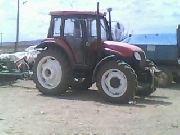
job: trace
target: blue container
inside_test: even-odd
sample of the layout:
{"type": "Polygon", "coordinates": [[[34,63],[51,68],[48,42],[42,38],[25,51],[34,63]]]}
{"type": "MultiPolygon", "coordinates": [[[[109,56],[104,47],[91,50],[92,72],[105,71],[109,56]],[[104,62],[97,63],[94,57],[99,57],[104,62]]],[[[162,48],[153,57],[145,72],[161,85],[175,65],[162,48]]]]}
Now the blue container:
{"type": "Polygon", "coordinates": [[[160,64],[177,64],[178,56],[178,52],[177,39],[176,34],[135,34],[122,41],[123,42],[127,42],[127,43],[135,45],[141,48],[145,51],[146,55],[147,58],[155,62],[157,62],[160,64]]]}

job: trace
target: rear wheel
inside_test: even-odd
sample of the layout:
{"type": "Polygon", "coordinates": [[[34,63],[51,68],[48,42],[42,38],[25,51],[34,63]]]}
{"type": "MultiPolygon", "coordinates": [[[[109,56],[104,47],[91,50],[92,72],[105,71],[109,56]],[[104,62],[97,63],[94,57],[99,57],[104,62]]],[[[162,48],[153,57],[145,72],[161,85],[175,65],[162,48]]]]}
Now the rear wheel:
{"type": "Polygon", "coordinates": [[[42,51],[37,57],[35,63],[33,67],[33,80],[40,92],[44,93],[42,94],[52,95],[56,95],[65,93],[68,88],[70,82],[72,78],[72,71],[70,67],[71,67],[64,52],[59,49],[48,48],[48,50],[42,51]]]}
{"type": "Polygon", "coordinates": [[[135,94],[136,87],[137,83],[136,79],[136,75],[133,69],[127,64],[123,62],[109,61],[111,62],[106,63],[103,65],[102,66],[97,74],[97,86],[100,93],[105,100],[110,102],[117,103],[127,103],[131,100],[132,100],[135,94]]]}

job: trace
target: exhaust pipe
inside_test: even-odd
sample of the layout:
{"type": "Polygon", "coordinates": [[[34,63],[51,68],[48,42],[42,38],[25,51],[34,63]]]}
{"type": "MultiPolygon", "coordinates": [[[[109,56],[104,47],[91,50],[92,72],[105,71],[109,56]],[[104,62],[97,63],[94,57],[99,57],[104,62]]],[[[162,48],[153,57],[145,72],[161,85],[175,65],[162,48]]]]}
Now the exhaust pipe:
{"type": "Polygon", "coordinates": [[[97,37],[98,51],[98,61],[100,61],[102,57],[102,49],[101,36],[101,28],[100,21],[99,8],[99,2],[97,2],[97,14],[96,23],[97,37]]]}
{"type": "Polygon", "coordinates": [[[107,8],[107,11],[109,15],[109,24],[110,34],[109,32],[110,35],[109,36],[111,37],[111,14],[112,8],[107,8]]]}
{"type": "Polygon", "coordinates": [[[180,45],[180,24],[178,24],[177,33],[177,44],[180,45]]]}
{"type": "Polygon", "coordinates": [[[178,24],[177,31],[177,40],[178,52],[178,57],[180,60],[180,24],[178,24]]]}

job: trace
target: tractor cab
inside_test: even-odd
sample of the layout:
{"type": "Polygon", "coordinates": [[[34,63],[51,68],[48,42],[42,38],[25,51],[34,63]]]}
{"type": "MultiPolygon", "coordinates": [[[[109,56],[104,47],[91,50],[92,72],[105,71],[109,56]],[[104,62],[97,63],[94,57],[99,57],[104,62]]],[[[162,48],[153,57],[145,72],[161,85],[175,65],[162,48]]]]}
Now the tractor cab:
{"type": "MultiPolygon", "coordinates": [[[[57,11],[53,12],[50,12],[51,17],[51,21],[49,29],[47,39],[45,40],[55,40],[60,42],[58,43],[63,42],[64,46],[67,46],[72,52],[74,64],[77,67],[85,68],[88,67],[93,68],[91,67],[98,63],[97,62],[96,56],[98,52],[98,46],[97,42],[98,38],[97,31],[97,16],[96,12],[90,11],[57,11]]],[[[100,26],[101,32],[100,30],[101,35],[100,35],[102,43],[103,42],[112,39],[109,28],[108,23],[105,17],[105,14],[100,13],[100,26]]]]}

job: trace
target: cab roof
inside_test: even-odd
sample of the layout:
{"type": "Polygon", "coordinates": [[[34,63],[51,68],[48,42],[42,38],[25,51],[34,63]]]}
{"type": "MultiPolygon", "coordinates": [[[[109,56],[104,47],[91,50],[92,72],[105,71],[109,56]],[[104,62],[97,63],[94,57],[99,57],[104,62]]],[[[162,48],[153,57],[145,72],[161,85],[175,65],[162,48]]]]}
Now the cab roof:
{"type": "MultiPolygon", "coordinates": [[[[61,15],[97,15],[97,12],[93,11],[52,11],[51,10],[50,15],[58,15],[56,16],[61,15]]],[[[100,12],[99,13],[100,16],[104,16],[106,15],[100,12]]]]}

